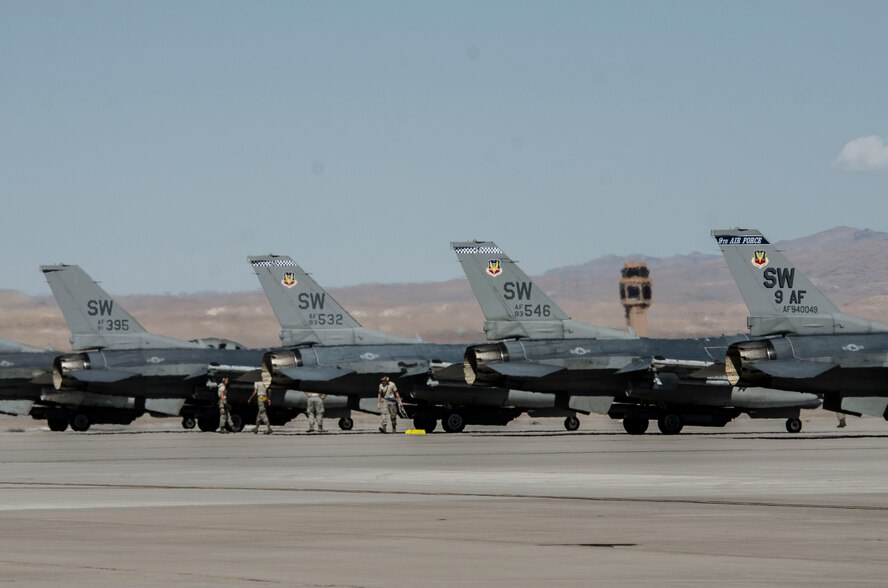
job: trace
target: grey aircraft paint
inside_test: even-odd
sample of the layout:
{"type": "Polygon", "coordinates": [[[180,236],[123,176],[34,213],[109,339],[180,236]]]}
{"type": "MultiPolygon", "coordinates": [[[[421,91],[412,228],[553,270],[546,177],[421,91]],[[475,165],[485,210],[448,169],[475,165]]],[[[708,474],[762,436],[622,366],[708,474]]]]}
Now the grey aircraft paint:
{"type": "MultiPolygon", "coordinates": [[[[115,396],[134,398],[134,405],[156,415],[180,415],[184,417],[183,424],[196,418],[200,427],[205,430],[213,429],[219,413],[213,409],[215,391],[207,387],[209,373],[230,374],[235,377],[257,372],[262,358],[269,349],[248,349],[229,340],[205,339],[185,341],[149,333],[131,315],[80,268],[72,265],[41,266],[71,331],[71,342],[76,352],[63,354],[55,353],[51,363],[52,385],[55,392],[43,395],[50,400],[87,397],[115,396]]],[[[248,376],[239,381],[234,381],[229,392],[229,404],[242,421],[249,422],[255,417],[255,407],[245,404],[253,388],[248,376]]],[[[301,412],[284,389],[271,396],[269,416],[275,424],[283,424],[301,412]]]]}
{"type": "Polygon", "coordinates": [[[469,385],[498,386],[533,391],[560,391],[575,395],[609,396],[616,400],[609,413],[613,418],[623,418],[627,432],[643,432],[649,418],[656,418],[663,432],[678,432],[682,423],[721,426],[742,413],[765,418],[788,418],[787,427],[797,426],[798,409],[819,406],[815,395],[798,395],[776,390],[741,390],[730,386],[721,362],[730,344],[749,340],[746,335],[693,339],[641,339],[631,333],[589,325],[573,320],[547,295],[492,241],[451,242],[485,317],[485,330],[489,339],[507,339],[469,347],[464,355],[464,377],[469,385]]]}
{"type": "Polygon", "coordinates": [[[460,430],[464,424],[504,424],[529,409],[539,416],[565,416],[572,419],[577,411],[588,412],[594,408],[590,403],[572,402],[568,395],[551,393],[537,394],[493,388],[475,389],[468,387],[463,380],[462,364],[465,345],[425,343],[399,337],[363,327],[327,292],[288,256],[267,255],[248,258],[281,325],[281,341],[292,346],[289,350],[269,352],[263,360],[263,378],[274,386],[286,386],[321,392],[345,394],[372,400],[363,406],[373,408],[380,377],[385,374],[397,382],[402,394],[416,402],[408,408],[418,427],[433,428],[437,419],[441,419],[446,430],[460,430]]]}
{"type": "Polygon", "coordinates": [[[762,385],[783,390],[813,392],[823,396],[825,408],[857,415],[866,414],[888,418],[888,325],[843,313],[796,267],[756,229],[712,230],[749,311],[747,321],[751,335],[758,336],[757,340],[734,343],[726,350],[726,369],[729,380],[736,385],[762,385]]]}

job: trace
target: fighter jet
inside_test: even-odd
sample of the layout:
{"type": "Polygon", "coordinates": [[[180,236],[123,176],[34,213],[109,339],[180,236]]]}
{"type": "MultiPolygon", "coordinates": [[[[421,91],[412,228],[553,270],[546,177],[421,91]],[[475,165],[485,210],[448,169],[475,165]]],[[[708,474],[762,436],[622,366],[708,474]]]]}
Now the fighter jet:
{"type": "MultiPolygon", "coordinates": [[[[183,427],[210,431],[218,427],[215,391],[207,388],[208,374],[258,372],[261,358],[269,349],[248,349],[233,341],[222,339],[198,339],[186,341],[150,333],[78,266],[56,265],[41,267],[71,331],[72,353],[60,354],[56,351],[50,364],[54,393],[44,395],[50,401],[78,407],[82,398],[127,404],[132,419],[146,412],[156,416],[182,416],[183,427]]],[[[305,410],[305,396],[291,391],[282,390],[272,396],[268,414],[273,424],[282,425],[305,410]]],[[[255,406],[247,405],[253,382],[241,382],[230,387],[229,400],[236,429],[255,419],[255,406]]],[[[109,422],[94,410],[83,407],[71,414],[69,420],[75,430],[87,430],[92,422],[109,422]]],[[[333,399],[330,411],[335,416],[338,410],[343,418],[351,418],[348,409],[333,399]]],[[[49,414],[48,419],[60,418],[49,414]]]]}
{"type": "Polygon", "coordinates": [[[650,339],[637,337],[632,333],[587,324],[573,320],[493,242],[476,241],[451,243],[485,316],[484,328],[488,339],[498,342],[469,346],[464,355],[464,378],[470,386],[495,386],[576,396],[603,396],[614,401],[607,414],[623,421],[624,430],[633,435],[646,432],[650,420],[656,420],[661,433],[678,434],[685,425],[723,426],[741,413],[754,418],[786,418],[786,429],[791,432],[801,431],[800,409],[820,406],[814,394],[797,395],[784,391],[731,387],[721,362],[729,345],[750,339],[744,335],[695,339],[650,339]]]}
{"type": "Polygon", "coordinates": [[[822,395],[824,408],[859,416],[864,414],[888,418],[888,394],[885,381],[888,376],[888,325],[843,313],[797,268],[756,229],[712,230],[748,309],[747,322],[750,334],[758,339],[730,344],[726,352],[726,370],[729,381],[738,386],[766,386],[779,389],[812,392],[822,395]]]}
{"type": "Polygon", "coordinates": [[[41,395],[44,389],[51,386],[50,368],[56,352],[37,348],[14,341],[0,339],[0,413],[18,416],[31,414],[35,404],[40,402],[41,395]]]}
{"type": "Polygon", "coordinates": [[[465,345],[425,343],[363,327],[328,293],[288,256],[267,255],[248,258],[281,325],[281,340],[288,350],[268,352],[262,362],[263,378],[274,387],[281,386],[350,396],[353,408],[375,413],[377,388],[381,376],[386,375],[396,380],[403,396],[409,399],[406,408],[416,427],[432,432],[440,419],[445,432],[460,432],[468,424],[504,425],[524,412],[540,416],[565,416],[565,427],[572,431],[580,425],[575,413],[589,413],[591,399],[571,399],[550,393],[538,393],[491,387],[471,388],[464,383],[462,361],[465,345]]]}

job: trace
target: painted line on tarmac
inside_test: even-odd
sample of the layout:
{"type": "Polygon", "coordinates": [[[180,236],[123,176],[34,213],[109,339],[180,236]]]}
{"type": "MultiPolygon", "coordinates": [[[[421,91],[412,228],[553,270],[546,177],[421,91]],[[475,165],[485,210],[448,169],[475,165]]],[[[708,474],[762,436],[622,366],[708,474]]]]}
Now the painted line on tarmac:
{"type": "Polygon", "coordinates": [[[144,490],[184,490],[207,491],[265,492],[278,493],[324,493],[354,495],[382,495],[463,498],[487,498],[620,503],[653,504],[680,504],[710,506],[725,506],[835,510],[850,510],[880,512],[888,512],[888,506],[788,503],[760,501],[651,498],[565,496],[507,493],[461,492],[441,492],[398,490],[344,489],[318,488],[290,488],[178,485],[110,484],[15,482],[0,482],[0,488],[40,488],[144,490]]]}

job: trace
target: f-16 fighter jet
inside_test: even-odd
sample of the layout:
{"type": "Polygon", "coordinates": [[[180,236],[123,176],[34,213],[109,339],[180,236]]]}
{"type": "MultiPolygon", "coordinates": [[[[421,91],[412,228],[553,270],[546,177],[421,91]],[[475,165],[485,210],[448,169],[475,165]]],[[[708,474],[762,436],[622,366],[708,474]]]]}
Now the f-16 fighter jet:
{"type": "Polygon", "coordinates": [[[730,344],[726,353],[726,370],[729,381],[736,386],[766,386],[779,389],[822,394],[824,408],[859,416],[864,414],[888,418],[888,359],[888,325],[843,313],[816,286],[758,231],[753,229],[712,230],[749,311],[747,322],[751,335],[760,339],[730,344]]]}
{"type": "Polygon", "coordinates": [[[425,343],[362,327],[339,303],[289,257],[269,255],[248,258],[281,325],[281,340],[288,350],[268,352],[262,362],[263,378],[274,387],[290,387],[319,392],[349,395],[352,408],[375,412],[377,389],[382,375],[395,379],[402,394],[409,398],[407,409],[416,427],[430,431],[436,429],[438,419],[446,432],[461,432],[466,424],[504,425],[525,411],[540,416],[564,416],[566,429],[573,430],[580,426],[575,414],[590,412],[591,399],[572,399],[551,394],[511,390],[504,388],[470,388],[463,380],[462,358],[466,345],[425,343]]]}
{"type": "Polygon", "coordinates": [[[756,418],[785,418],[787,431],[800,432],[799,409],[819,407],[818,397],[758,388],[736,388],[728,382],[722,361],[729,344],[749,340],[746,335],[692,339],[666,339],[640,338],[631,333],[587,324],[573,320],[493,242],[476,241],[451,243],[485,316],[484,328],[488,338],[497,342],[469,347],[464,354],[464,376],[467,383],[476,386],[495,386],[576,396],[604,396],[615,400],[608,413],[612,418],[622,419],[625,430],[632,435],[646,432],[650,420],[656,420],[661,433],[678,434],[685,425],[723,426],[741,413],[756,418]]]}
{"type": "MultiPolygon", "coordinates": [[[[185,429],[196,425],[206,432],[218,427],[218,411],[214,408],[215,392],[207,388],[208,372],[241,374],[251,370],[257,374],[261,359],[268,349],[247,349],[232,341],[221,339],[180,340],[150,333],[78,266],[56,265],[41,267],[71,331],[71,342],[75,353],[55,354],[51,363],[52,383],[56,392],[46,398],[62,400],[87,395],[91,398],[127,399],[135,416],[148,412],[156,416],[182,416],[185,429]]],[[[272,424],[281,425],[305,410],[305,394],[282,390],[272,396],[268,414],[272,424]]],[[[234,414],[232,419],[238,429],[255,418],[256,406],[247,404],[253,382],[242,382],[229,388],[228,400],[234,414]]],[[[91,411],[81,411],[71,416],[72,427],[76,420],[76,430],[86,430],[95,417],[91,411]]],[[[329,411],[339,409],[344,419],[350,416],[349,411],[334,400],[329,411]]]]}

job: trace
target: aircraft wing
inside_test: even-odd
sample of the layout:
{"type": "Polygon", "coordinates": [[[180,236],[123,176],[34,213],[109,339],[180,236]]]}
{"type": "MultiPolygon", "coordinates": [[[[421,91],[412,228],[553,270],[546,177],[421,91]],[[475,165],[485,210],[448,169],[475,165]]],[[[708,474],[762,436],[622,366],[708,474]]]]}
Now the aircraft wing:
{"type": "Polygon", "coordinates": [[[132,378],[137,377],[139,374],[133,372],[109,370],[93,370],[74,370],[67,373],[66,375],[81,382],[90,383],[113,383],[118,382],[132,378]]]}
{"type": "Polygon", "coordinates": [[[838,366],[834,363],[805,361],[799,360],[775,360],[777,361],[763,362],[752,364],[755,368],[773,377],[792,379],[803,379],[816,377],[838,366]]]}
{"type": "Polygon", "coordinates": [[[496,363],[487,365],[489,368],[503,375],[511,377],[528,378],[541,378],[565,369],[563,366],[555,366],[537,363],[525,362],[506,362],[504,363],[496,363]]]}
{"type": "Polygon", "coordinates": [[[292,367],[279,369],[278,372],[295,381],[316,382],[320,382],[331,381],[345,376],[354,373],[354,371],[331,367],[292,367]]]}

